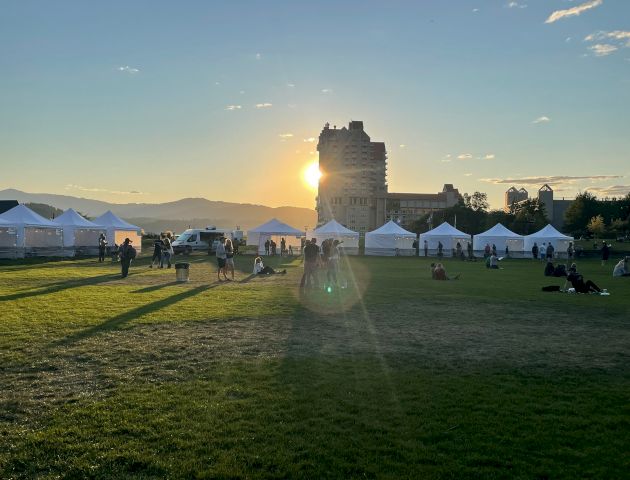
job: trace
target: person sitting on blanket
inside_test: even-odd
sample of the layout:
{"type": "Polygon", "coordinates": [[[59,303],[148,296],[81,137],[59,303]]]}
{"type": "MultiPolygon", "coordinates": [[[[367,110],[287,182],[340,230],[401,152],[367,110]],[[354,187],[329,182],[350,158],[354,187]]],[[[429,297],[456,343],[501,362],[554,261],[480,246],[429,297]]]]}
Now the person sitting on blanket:
{"type": "Polygon", "coordinates": [[[286,268],[282,271],[276,272],[273,268],[268,266],[264,266],[263,261],[261,257],[256,257],[254,264],[253,274],[259,275],[282,274],[286,274],[286,268]]]}
{"type": "Polygon", "coordinates": [[[564,290],[566,291],[567,284],[570,282],[575,290],[576,293],[601,293],[602,289],[598,287],[595,283],[588,279],[585,283],[583,276],[577,272],[577,267],[574,262],[569,269],[568,275],[564,285],[564,290]]]}
{"type": "Polygon", "coordinates": [[[555,268],[555,267],[552,261],[548,261],[546,264],[544,271],[544,276],[554,276],[555,268]]]}

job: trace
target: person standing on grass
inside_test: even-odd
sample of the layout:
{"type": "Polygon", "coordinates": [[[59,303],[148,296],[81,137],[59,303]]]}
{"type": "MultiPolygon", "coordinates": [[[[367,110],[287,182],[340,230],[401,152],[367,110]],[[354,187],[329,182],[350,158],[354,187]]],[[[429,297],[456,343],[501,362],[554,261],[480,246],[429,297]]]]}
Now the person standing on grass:
{"type": "Polygon", "coordinates": [[[162,239],[162,253],[160,263],[160,268],[163,268],[166,260],[167,268],[171,268],[171,259],[174,253],[171,243],[170,238],[170,234],[166,234],[162,239]]]}
{"type": "Polygon", "coordinates": [[[438,243],[437,255],[439,259],[443,257],[443,245],[440,240],[438,243]]]}
{"type": "Polygon", "coordinates": [[[574,258],[574,251],[575,253],[573,242],[569,242],[569,244],[567,250],[567,263],[572,263],[572,262],[574,258]]]}
{"type": "Polygon", "coordinates": [[[284,237],[281,238],[280,247],[280,256],[282,257],[286,252],[286,241],[284,237]]]}
{"type": "Polygon", "coordinates": [[[218,267],[217,274],[217,278],[220,283],[222,281],[220,277],[221,272],[227,282],[229,280],[225,272],[226,268],[226,261],[227,257],[225,245],[225,237],[220,237],[216,250],[216,258],[218,267]]]}
{"type": "Polygon", "coordinates": [[[317,275],[317,271],[320,254],[320,250],[317,244],[316,238],[312,238],[311,241],[306,244],[304,248],[304,272],[300,284],[300,289],[309,288],[313,285],[317,288],[319,288],[319,283],[317,275]],[[311,285],[311,279],[313,283],[311,285]]]}
{"type": "Polygon", "coordinates": [[[107,241],[104,233],[100,233],[98,243],[99,259],[99,263],[104,262],[106,249],[107,245],[107,241]]]}
{"type": "Polygon", "coordinates": [[[225,242],[226,262],[226,266],[225,268],[231,272],[231,280],[234,281],[234,250],[232,241],[228,238],[225,242]]]}
{"type": "Polygon", "coordinates": [[[428,257],[428,241],[426,240],[424,240],[424,256],[427,257],[428,257]]]}
{"type": "Polygon", "coordinates": [[[602,241],[602,245],[601,252],[602,257],[601,266],[605,266],[609,258],[610,252],[610,248],[606,241],[602,241]]]}
{"type": "Polygon", "coordinates": [[[533,259],[537,259],[538,258],[539,248],[536,242],[534,242],[534,244],[532,248],[532,257],[533,259]]]}
{"type": "Polygon", "coordinates": [[[265,250],[265,255],[269,255],[270,251],[270,243],[269,239],[267,239],[264,244],[265,250]]]}
{"type": "Polygon", "coordinates": [[[469,241],[467,245],[467,249],[468,257],[469,260],[472,260],[474,255],[472,242],[469,241]]]}
{"type": "Polygon", "coordinates": [[[126,238],[120,248],[120,254],[121,270],[122,278],[126,278],[128,276],[130,265],[132,260],[136,258],[136,252],[135,248],[131,245],[132,241],[128,238],[126,238]]]}
{"type": "Polygon", "coordinates": [[[551,243],[550,241],[546,249],[546,257],[547,261],[552,260],[553,260],[555,249],[551,243]]]}
{"type": "Polygon", "coordinates": [[[162,255],[162,246],[163,246],[161,238],[157,238],[154,243],[154,249],[152,258],[150,266],[150,268],[153,268],[154,264],[160,264],[162,255]]]}

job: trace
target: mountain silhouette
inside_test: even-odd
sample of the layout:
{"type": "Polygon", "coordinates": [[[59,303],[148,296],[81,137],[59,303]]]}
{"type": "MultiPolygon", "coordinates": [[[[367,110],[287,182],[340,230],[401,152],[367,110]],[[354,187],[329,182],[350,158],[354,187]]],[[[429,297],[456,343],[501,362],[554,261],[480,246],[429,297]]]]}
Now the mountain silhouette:
{"type": "Polygon", "coordinates": [[[149,203],[132,203],[120,204],[64,195],[41,193],[29,193],[14,189],[0,190],[0,200],[17,200],[21,203],[37,203],[46,204],[64,210],[72,208],[89,217],[94,218],[109,210],[128,221],[142,227],[148,232],[156,232],[170,229],[178,232],[189,226],[196,227],[203,227],[210,225],[227,228],[241,227],[244,231],[259,225],[274,217],[301,230],[306,226],[312,227],[316,225],[317,218],[316,211],[305,208],[286,206],[275,208],[261,205],[214,201],[203,198],[186,198],[171,202],[153,204],[149,203]]]}

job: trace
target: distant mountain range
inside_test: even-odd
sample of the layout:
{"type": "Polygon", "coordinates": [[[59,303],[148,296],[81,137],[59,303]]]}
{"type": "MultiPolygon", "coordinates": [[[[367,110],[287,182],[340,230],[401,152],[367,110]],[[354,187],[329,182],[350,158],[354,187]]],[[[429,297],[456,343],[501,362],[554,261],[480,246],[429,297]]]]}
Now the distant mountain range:
{"type": "Polygon", "coordinates": [[[307,225],[311,227],[316,225],[317,217],[316,212],[310,209],[290,206],[274,208],[260,205],[212,201],[202,198],[187,198],[171,202],[155,204],[141,203],[116,204],[95,200],[63,195],[39,193],[29,193],[13,189],[0,190],[0,200],[17,200],[21,203],[35,203],[46,204],[64,210],[72,208],[89,217],[94,218],[109,210],[126,220],[143,228],[148,232],[157,232],[167,230],[179,232],[188,227],[204,227],[210,225],[227,228],[239,227],[244,230],[257,226],[275,217],[281,221],[300,229],[307,225]]]}

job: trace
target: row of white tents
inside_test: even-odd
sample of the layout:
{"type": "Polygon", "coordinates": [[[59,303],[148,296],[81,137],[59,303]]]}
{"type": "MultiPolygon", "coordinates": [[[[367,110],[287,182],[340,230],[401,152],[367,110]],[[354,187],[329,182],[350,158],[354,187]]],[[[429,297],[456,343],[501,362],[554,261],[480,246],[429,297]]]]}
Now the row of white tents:
{"type": "Polygon", "coordinates": [[[105,234],[109,245],[120,244],[128,237],[133,241],[135,248],[139,251],[141,247],[141,228],[121,219],[109,211],[92,221],[87,220],[72,209],[68,209],[61,215],[53,220],[49,220],[41,216],[24,205],[18,205],[0,215],[0,258],[22,258],[26,256],[72,256],[86,254],[96,254],[98,249],[98,240],[101,233],[105,234]]]}
{"type": "MultiPolygon", "coordinates": [[[[437,255],[440,243],[444,255],[449,256],[459,243],[464,253],[471,242],[476,253],[483,252],[486,246],[495,246],[501,256],[508,249],[510,255],[516,257],[531,256],[532,247],[537,244],[540,250],[551,243],[557,254],[565,254],[573,238],[563,234],[550,225],[533,234],[525,236],[514,233],[499,223],[490,229],[473,237],[444,222],[435,228],[419,236],[419,251],[423,254],[425,242],[429,255],[437,255]]],[[[291,246],[297,253],[302,237],[313,238],[320,244],[326,239],[340,240],[340,249],[347,254],[359,254],[359,234],[332,220],[326,224],[307,232],[301,231],[277,220],[272,220],[249,231],[247,237],[247,244],[258,248],[258,254],[264,254],[266,241],[274,241],[280,247],[281,238],[285,239],[287,249],[291,246]]],[[[413,232],[409,232],[393,221],[390,221],[379,228],[365,234],[365,254],[387,256],[412,256],[416,254],[414,243],[418,237],[413,232]]]]}

